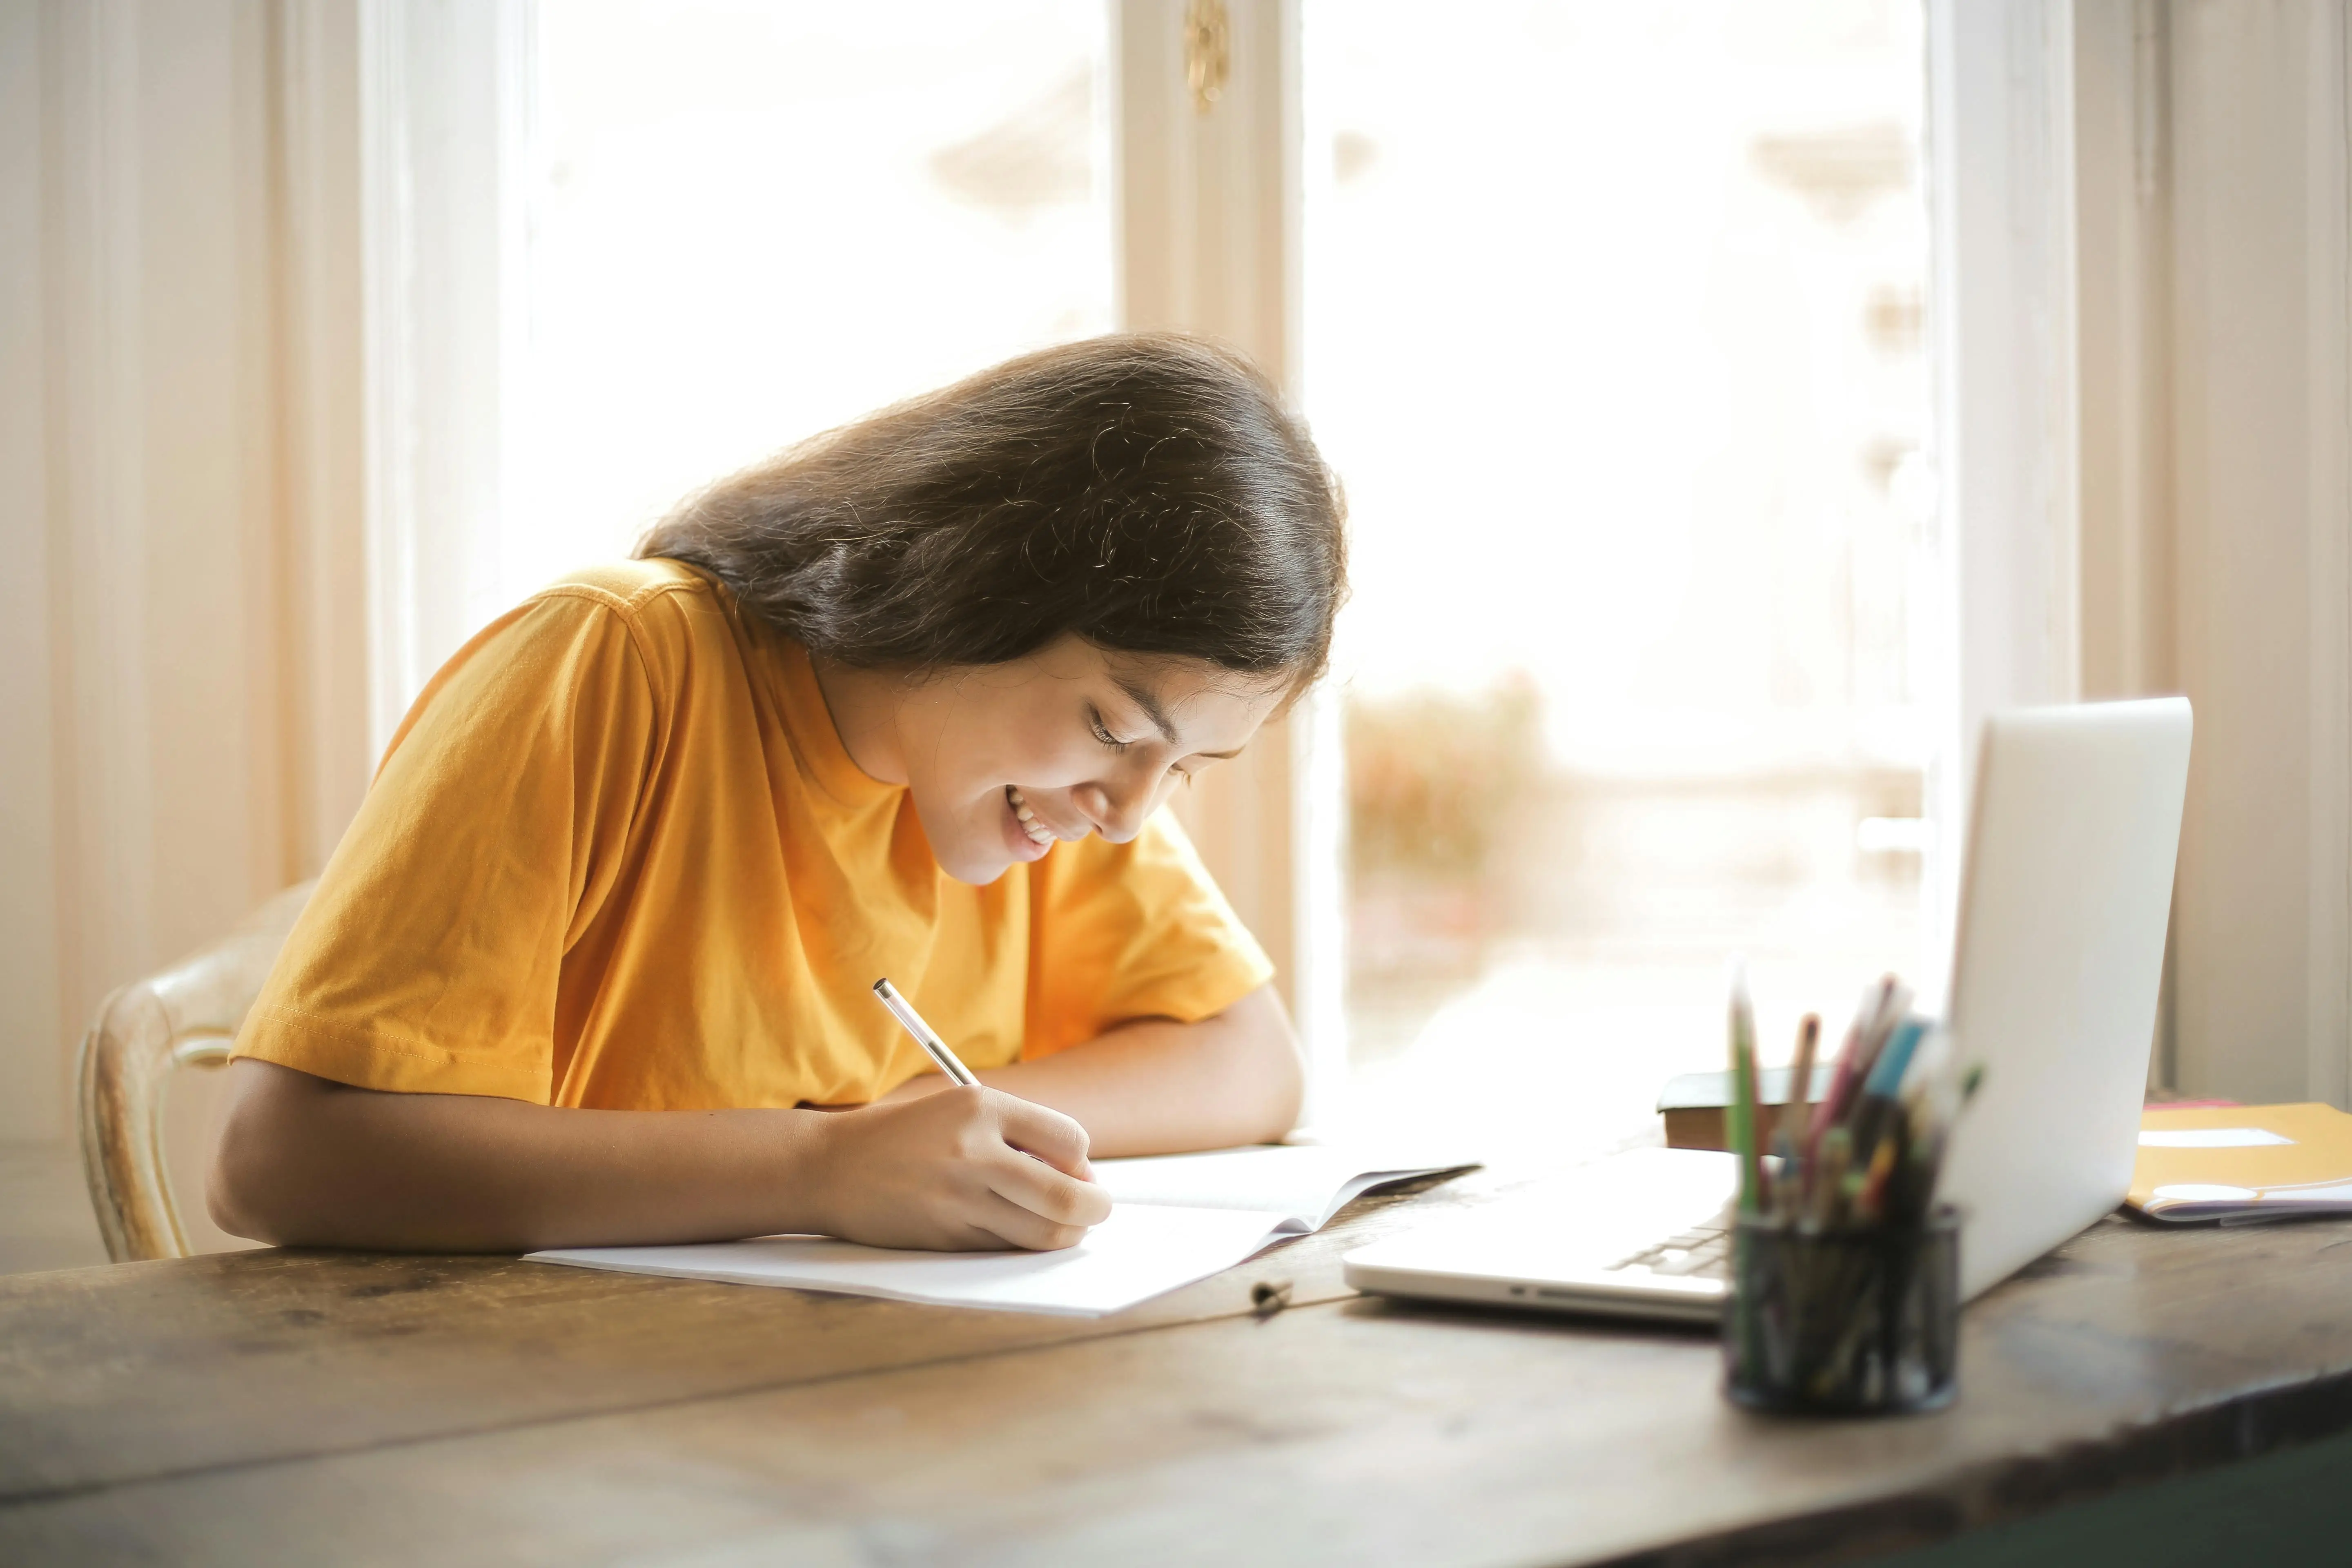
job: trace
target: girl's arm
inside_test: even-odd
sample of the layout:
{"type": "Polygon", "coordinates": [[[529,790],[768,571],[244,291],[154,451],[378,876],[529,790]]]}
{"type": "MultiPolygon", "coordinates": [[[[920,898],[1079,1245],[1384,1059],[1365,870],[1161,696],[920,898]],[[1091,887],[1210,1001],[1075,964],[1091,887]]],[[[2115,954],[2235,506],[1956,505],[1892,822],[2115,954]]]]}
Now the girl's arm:
{"type": "Polygon", "coordinates": [[[990,1089],[964,1089],[905,1103],[835,1113],[781,1110],[643,1111],[560,1109],[487,1097],[376,1091],[352,1088],[255,1058],[234,1060],[207,1198],[215,1221],[231,1233],[271,1243],[412,1250],[515,1251],[565,1246],[671,1243],[813,1231],[888,1247],[951,1249],[1067,1247],[1109,1214],[1109,1200],[1087,1177],[1086,1132],[1067,1117],[990,1089]]]}
{"type": "MultiPolygon", "coordinates": [[[[1271,985],[1252,993],[1219,1014],[1192,1024],[1148,1019],[1122,1026],[1079,1047],[979,1073],[988,1086],[1068,1115],[1087,1129],[1091,1154],[1102,1158],[1182,1152],[1272,1141],[1291,1131],[1300,1110],[1304,1086],[1302,1053],[1286,1010],[1271,985]]],[[[877,1102],[885,1107],[918,1100],[951,1088],[940,1075],[926,1073],[877,1102]]]]}

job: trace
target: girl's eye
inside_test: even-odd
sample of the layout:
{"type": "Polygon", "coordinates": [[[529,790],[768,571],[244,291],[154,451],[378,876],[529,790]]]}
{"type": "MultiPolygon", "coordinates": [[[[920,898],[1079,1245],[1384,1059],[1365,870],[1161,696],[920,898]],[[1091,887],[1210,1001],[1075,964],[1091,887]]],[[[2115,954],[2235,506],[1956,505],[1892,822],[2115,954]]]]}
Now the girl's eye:
{"type": "Polygon", "coordinates": [[[1098,742],[1117,753],[1122,753],[1129,749],[1131,743],[1118,739],[1109,732],[1097,711],[1090,711],[1090,723],[1094,736],[1098,742]]]}

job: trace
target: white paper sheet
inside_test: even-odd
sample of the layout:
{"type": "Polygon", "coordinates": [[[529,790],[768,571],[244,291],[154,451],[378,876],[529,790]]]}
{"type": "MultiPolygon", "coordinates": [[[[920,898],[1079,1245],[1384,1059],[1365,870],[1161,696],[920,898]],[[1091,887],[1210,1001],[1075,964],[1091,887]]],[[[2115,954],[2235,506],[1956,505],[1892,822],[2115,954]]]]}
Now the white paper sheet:
{"type": "Polygon", "coordinates": [[[1081,1315],[1113,1312],[1241,1263],[1276,1240],[1320,1228],[1345,1204],[1372,1186],[1454,1166],[1402,1166],[1359,1150],[1305,1145],[1253,1147],[1185,1155],[1097,1162],[1094,1172],[1114,1200],[1114,1214],[1075,1247],[1053,1252],[949,1253],[880,1249],[824,1237],[779,1237],[684,1246],[556,1249],[527,1255],[531,1260],[673,1277],[845,1292],[919,1302],[1081,1315]]]}
{"type": "Polygon", "coordinates": [[[1303,1229],[1317,1230],[1354,1197],[1374,1186],[1441,1169],[1446,1165],[1398,1165],[1393,1155],[1383,1157],[1344,1146],[1269,1145],[1185,1154],[1097,1162],[1094,1173],[1118,1203],[1246,1210],[1295,1220],[1303,1229]]]}
{"type": "Polygon", "coordinates": [[[2262,1127],[2163,1130],[2142,1130],[2137,1140],[2139,1147],[2211,1149],[2293,1145],[2294,1140],[2262,1127]]]}

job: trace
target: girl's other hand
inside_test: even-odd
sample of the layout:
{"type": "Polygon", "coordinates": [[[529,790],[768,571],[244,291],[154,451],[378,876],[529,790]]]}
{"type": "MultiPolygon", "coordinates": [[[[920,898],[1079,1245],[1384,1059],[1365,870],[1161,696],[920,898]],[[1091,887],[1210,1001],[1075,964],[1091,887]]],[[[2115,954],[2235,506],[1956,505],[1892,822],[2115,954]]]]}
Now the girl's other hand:
{"type": "Polygon", "coordinates": [[[884,1247],[942,1250],[1057,1249],[1073,1246],[1111,1213],[1110,1198],[1092,1179],[1087,1162],[1087,1134],[1076,1121],[1058,1112],[986,1087],[953,1087],[899,1102],[881,1102],[823,1118],[818,1199],[830,1235],[884,1247]]]}

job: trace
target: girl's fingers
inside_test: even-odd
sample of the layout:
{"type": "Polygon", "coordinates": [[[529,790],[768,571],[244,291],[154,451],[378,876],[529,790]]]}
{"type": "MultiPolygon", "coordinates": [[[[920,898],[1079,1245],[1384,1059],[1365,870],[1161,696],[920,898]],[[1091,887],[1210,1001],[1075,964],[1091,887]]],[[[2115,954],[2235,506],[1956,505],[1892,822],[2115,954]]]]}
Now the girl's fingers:
{"type": "Polygon", "coordinates": [[[1087,1226],[1058,1223],[994,1192],[981,1194],[981,1212],[971,1221],[981,1229],[1001,1239],[1001,1245],[1040,1251],[1063,1249],[1076,1245],[1088,1233],[1087,1226]]]}
{"type": "Polygon", "coordinates": [[[1074,1178],[1091,1179],[1087,1161],[1088,1137],[1080,1124],[1066,1115],[999,1091],[989,1091],[991,1101],[997,1113],[999,1134],[1005,1143],[1074,1178]]]}
{"type": "Polygon", "coordinates": [[[992,1193],[1050,1223],[1064,1226],[1090,1226],[1108,1218],[1112,1205],[1109,1196],[1098,1184],[1069,1176],[1018,1151],[1007,1150],[1001,1157],[988,1161],[983,1179],[992,1193]]]}

